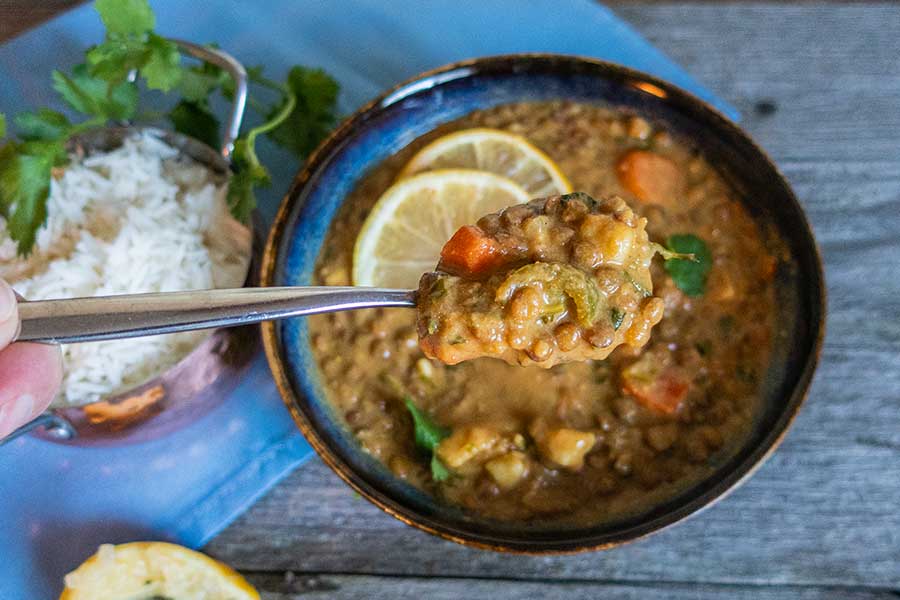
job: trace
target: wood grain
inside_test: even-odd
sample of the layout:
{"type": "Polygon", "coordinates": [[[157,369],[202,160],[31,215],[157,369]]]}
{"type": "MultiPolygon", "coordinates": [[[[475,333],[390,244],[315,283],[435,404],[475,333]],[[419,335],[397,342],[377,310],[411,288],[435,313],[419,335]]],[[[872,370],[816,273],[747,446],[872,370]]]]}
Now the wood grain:
{"type": "Polygon", "coordinates": [[[722,585],[718,586],[670,583],[625,584],[578,581],[556,582],[532,582],[504,579],[452,578],[418,578],[345,575],[297,575],[290,571],[284,575],[262,574],[249,574],[248,578],[260,591],[266,600],[336,600],[365,598],[369,600],[400,600],[404,599],[455,600],[462,598],[469,600],[508,598],[539,598],[543,600],[641,600],[656,597],[672,600],[708,600],[725,597],[731,600],[830,600],[836,598],[847,600],[896,600],[897,596],[886,590],[856,590],[838,587],[734,586],[722,585]]]}
{"type": "MultiPolygon", "coordinates": [[[[210,544],[206,550],[244,570],[274,572],[292,570],[315,575],[309,580],[334,586],[321,597],[443,597],[514,595],[629,598],[646,596],[760,598],[896,597],[900,582],[900,177],[900,9],[895,5],[816,6],[667,4],[613,7],[654,43],[743,112],[745,127],[767,148],[796,188],[814,226],[825,256],[830,308],[826,345],[808,402],[782,448],[747,484],[717,505],[685,523],[641,542],[599,554],[541,558],[508,556],[471,550],[427,536],[399,523],[357,497],[317,460],[291,476],[210,544]]],[[[282,575],[259,579],[272,598],[295,597],[268,584],[282,575]]]]}
{"type": "Polygon", "coordinates": [[[21,33],[28,30],[66,10],[84,2],[84,0],[0,0],[0,43],[12,38],[21,33]]]}

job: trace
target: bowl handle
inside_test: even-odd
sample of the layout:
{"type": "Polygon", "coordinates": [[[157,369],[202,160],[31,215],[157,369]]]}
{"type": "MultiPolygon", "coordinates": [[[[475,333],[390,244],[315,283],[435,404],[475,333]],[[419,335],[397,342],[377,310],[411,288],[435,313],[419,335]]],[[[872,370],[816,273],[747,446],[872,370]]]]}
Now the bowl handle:
{"type": "Polygon", "coordinates": [[[0,446],[7,444],[37,428],[44,428],[47,434],[55,439],[66,440],[71,439],[77,435],[76,431],[72,424],[65,418],[50,411],[43,413],[33,420],[16,429],[4,438],[0,439],[0,446]]]}
{"type": "Polygon", "coordinates": [[[235,84],[235,91],[230,113],[223,135],[220,151],[223,157],[228,159],[234,147],[234,141],[239,135],[246,104],[248,92],[247,74],[243,65],[232,56],[222,50],[203,46],[179,39],[170,39],[186,53],[193,57],[221,68],[230,74],[235,84]]]}

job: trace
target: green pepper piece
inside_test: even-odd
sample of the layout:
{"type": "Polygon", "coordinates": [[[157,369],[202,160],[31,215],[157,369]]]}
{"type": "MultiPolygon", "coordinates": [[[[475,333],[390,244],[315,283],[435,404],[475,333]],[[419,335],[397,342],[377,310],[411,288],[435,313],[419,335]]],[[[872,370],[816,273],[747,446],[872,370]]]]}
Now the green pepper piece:
{"type": "Polygon", "coordinates": [[[535,262],[519,268],[512,272],[497,289],[495,301],[506,304],[518,288],[539,284],[550,300],[550,305],[563,303],[566,295],[575,303],[577,321],[587,328],[596,322],[602,309],[603,297],[596,281],[588,274],[571,265],[556,263],[535,262]]]}

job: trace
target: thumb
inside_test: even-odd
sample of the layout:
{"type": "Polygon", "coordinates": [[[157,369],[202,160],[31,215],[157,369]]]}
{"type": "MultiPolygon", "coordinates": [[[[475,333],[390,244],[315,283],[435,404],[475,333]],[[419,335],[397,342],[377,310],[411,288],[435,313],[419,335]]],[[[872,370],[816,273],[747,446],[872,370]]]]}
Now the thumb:
{"type": "Polygon", "coordinates": [[[14,291],[11,286],[0,278],[0,350],[10,343],[18,333],[19,325],[19,320],[17,307],[18,301],[14,291]]]}

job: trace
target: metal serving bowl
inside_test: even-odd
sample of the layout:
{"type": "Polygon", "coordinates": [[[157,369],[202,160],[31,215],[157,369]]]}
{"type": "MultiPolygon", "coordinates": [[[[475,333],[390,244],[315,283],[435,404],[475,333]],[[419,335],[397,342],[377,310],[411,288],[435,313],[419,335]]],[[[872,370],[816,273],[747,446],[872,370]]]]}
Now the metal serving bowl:
{"type": "MultiPolygon", "coordinates": [[[[93,446],[139,442],[158,438],[199,418],[221,402],[238,384],[245,368],[259,347],[258,331],[253,325],[229,329],[216,330],[178,363],[133,389],[78,407],[52,408],[27,425],[14,432],[0,443],[5,443],[30,431],[42,438],[67,444],[93,446]]],[[[72,140],[68,149],[71,155],[82,155],[110,151],[120,146],[127,137],[138,132],[148,132],[221,177],[223,181],[228,177],[233,143],[239,132],[247,96],[246,73],[242,65],[227,53],[178,40],[174,40],[186,54],[226,69],[234,80],[236,91],[220,149],[216,150],[198,140],[176,132],[149,127],[130,126],[108,127],[89,131],[72,140]]],[[[254,285],[258,280],[258,256],[263,235],[257,219],[250,224],[253,237],[250,263],[245,285],[254,285]]]]}
{"type": "Polygon", "coordinates": [[[262,269],[263,285],[309,285],[323,240],[341,202],[368,171],[424,133],[476,110],[513,102],[564,99],[622,108],[642,115],[691,142],[733,186],[756,221],[779,232],[789,248],[791,260],[779,267],[776,284],[779,335],[762,392],[762,406],[747,441],[734,455],[717,465],[712,475],[642,513],[589,527],[565,528],[551,524],[506,523],[489,520],[441,502],[393,476],[382,464],[364,452],[325,398],[304,319],[263,324],[263,344],[279,390],[302,432],[327,464],[356,491],[401,521],[448,539],[481,548],[526,553],[558,553],[607,548],[658,531],[716,501],[753,472],[776,448],[801,406],[815,368],[824,330],[825,295],[821,263],[813,235],[792,189],[765,153],[736,125],[707,104],[667,82],[621,66],[590,59],[556,55],[509,55],[471,60],[432,70],[391,90],[353,114],[314,152],[297,176],[280,209],[266,247],[262,269]]]}

